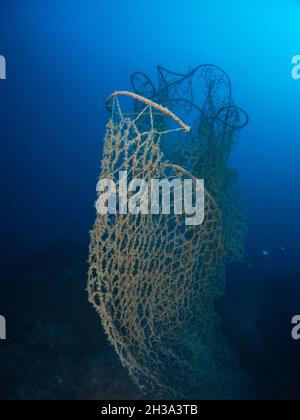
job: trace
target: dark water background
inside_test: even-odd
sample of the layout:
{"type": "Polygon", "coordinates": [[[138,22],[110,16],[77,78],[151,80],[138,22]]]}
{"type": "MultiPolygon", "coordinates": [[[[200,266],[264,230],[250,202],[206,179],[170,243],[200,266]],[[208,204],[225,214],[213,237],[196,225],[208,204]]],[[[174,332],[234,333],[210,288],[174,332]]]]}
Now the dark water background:
{"type": "Polygon", "coordinates": [[[3,373],[0,391],[7,398],[28,398],[42,388],[39,398],[135,397],[136,390],[127,393],[130,382],[110,348],[106,348],[104,337],[94,337],[100,324],[86,303],[85,290],[88,234],[95,217],[93,205],[101,155],[101,145],[107,116],[104,107],[105,98],[114,90],[130,89],[129,77],[132,72],[140,70],[155,78],[156,63],[182,73],[202,63],[215,63],[227,72],[232,81],[234,100],[250,115],[250,125],[239,135],[239,144],[233,155],[232,164],[238,171],[247,192],[250,215],[250,228],[245,265],[230,268],[228,294],[222,305],[224,326],[240,348],[246,370],[253,372],[262,398],[298,398],[300,386],[299,357],[300,343],[291,341],[291,317],[300,312],[300,211],[299,181],[300,169],[299,112],[300,82],[291,79],[292,57],[300,52],[300,4],[297,0],[207,1],[203,0],[169,1],[63,1],[5,0],[0,5],[0,53],[7,59],[7,81],[0,81],[1,173],[1,284],[0,313],[6,315],[11,326],[10,359],[3,357],[3,373]],[[92,349],[78,345],[87,324],[92,349]],[[99,367],[97,348],[104,350],[102,371],[99,367]],[[57,347],[51,352],[49,345],[49,333],[57,347]],[[60,330],[65,324],[72,325],[72,333],[60,330]],[[103,378],[99,391],[96,382],[100,374],[103,378]],[[46,323],[48,335],[40,337],[46,323]],[[236,314],[230,313],[229,307],[236,307],[236,314]],[[83,383],[85,377],[85,390],[75,384],[83,383]],[[68,360],[67,373],[61,371],[68,360]]]}

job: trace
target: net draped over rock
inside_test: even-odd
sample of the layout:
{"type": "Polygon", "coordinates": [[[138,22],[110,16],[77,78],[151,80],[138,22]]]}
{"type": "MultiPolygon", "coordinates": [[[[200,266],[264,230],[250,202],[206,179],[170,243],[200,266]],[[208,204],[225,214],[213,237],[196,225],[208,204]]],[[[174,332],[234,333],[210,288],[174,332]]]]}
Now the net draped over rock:
{"type": "MultiPolygon", "coordinates": [[[[105,332],[123,364],[136,384],[148,395],[154,398],[241,398],[246,387],[230,345],[221,333],[215,334],[218,321],[213,303],[224,293],[225,277],[226,239],[224,235],[224,225],[218,204],[209,191],[205,188],[205,216],[203,224],[196,226],[186,226],[185,215],[155,215],[137,214],[97,215],[95,226],[91,233],[88,289],[89,299],[100,315],[105,332]]],[[[176,115],[163,108],[167,101],[161,101],[159,106],[152,101],[129,94],[134,100],[134,113],[122,112],[120,94],[113,94],[107,104],[112,116],[107,124],[100,178],[109,178],[118,183],[119,171],[127,171],[129,181],[137,177],[149,182],[153,178],[173,180],[199,177],[197,173],[189,173],[187,169],[167,160],[162,147],[163,142],[181,138],[188,150],[193,133],[176,115]]]]}

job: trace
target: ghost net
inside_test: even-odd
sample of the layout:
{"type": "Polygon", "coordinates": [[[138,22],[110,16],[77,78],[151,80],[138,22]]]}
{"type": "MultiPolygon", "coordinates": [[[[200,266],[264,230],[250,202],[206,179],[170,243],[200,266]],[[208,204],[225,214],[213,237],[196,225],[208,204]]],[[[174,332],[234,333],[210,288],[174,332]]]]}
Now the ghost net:
{"type": "Polygon", "coordinates": [[[205,179],[206,187],[218,204],[222,213],[227,263],[243,261],[248,222],[247,209],[242,188],[239,182],[237,172],[229,166],[230,157],[237,140],[238,132],[248,124],[248,116],[243,110],[235,105],[232,96],[232,87],[230,79],[222,69],[214,65],[201,65],[185,74],[176,73],[159,66],[157,67],[158,79],[158,89],[148,76],[140,72],[134,73],[131,77],[132,87],[136,93],[142,92],[146,97],[156,101],[184,117],[191,123],[191,129],[185,141],[183,141],[182,135],[177,135],[177,142],[164,140],[162,147],[169,160],[182,166],[187,169],[197,178],[205,179]]]}
{"type": "MultiPolygon", "coordinates": [[[[243,396],[244,382],[238,373],[239,369],[230,346],[220,334],[216,335],[217,321],[214,303],[224,292],[224,265],[225,253],[221,211],[210,193],[205,189],[205,216],[203,224],[196,226],[186,226],[184,215],[144,214],[98,215],[91,236],[90,247],[88,293],[89,299],[99,314],[107,336],[133,380],[147,396],[154,398],[181,398],[185,399],[232,398],[243,396]]],[[[178,165],[170,162],[165,158],[161,145],[164,140],[176,139],[180,133],[187,143],[190,129],[172,112],[151,100],[129,92],[118,92],[109,98],[106,105],[112,117],[107,123],[100,179],[109,178],[118,183],[119,171],[127,171],[128,182],[135,178],[141,178],[149,183],[153,179],[195,179],[194,175],[178,165]],[[123,113],[121,102],[125,97],[134,99],[133,113],[123,113]]]]}

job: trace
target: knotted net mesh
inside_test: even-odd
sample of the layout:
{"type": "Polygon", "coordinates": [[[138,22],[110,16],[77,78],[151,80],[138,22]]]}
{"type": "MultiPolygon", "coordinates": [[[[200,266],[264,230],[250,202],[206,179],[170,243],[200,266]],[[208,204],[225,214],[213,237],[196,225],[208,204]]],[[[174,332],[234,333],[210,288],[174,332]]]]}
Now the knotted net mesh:
{"type": "MultiPolygon", "coordinates": [[[[224,234],[226,254],[226,263],[243,261],[248,222],[246,201],[236,173],[230,166],[230,160],[231,154],[236,144],[239,132],[248,124],[248,116],[242,109],[236,106],[233,100],[231,82],[227,74],[220,68],[214,65],[201,65],[184,74],[176,73],[159,66],[157,67],[158,83],[158,88],[147,75],[141,72],[134,73],[131,77],[131,81],[134,91],[171,108],[175,112],[185,118],[191,124],[191,129],[183,142],[183,135],[179,133],[176,140],[163,139],[162,147],[169,160],[182,166],[190,171],[196,178],[205,179],[206,188],[215,199],[222,213],[224,225],[224,234]]],[[[168,122],[164,119],[164,130],[168,122]]]]}
{"type": "MultiPolygon", "coordinates": [[[[133,380],[145,394],[153,398],[240,398],[246,391],[246,382],[240,373],[233,350],[221,332],[216,333],[218,322],[214,305],[217,298],[223,294],[224,288],[225,248],[222,215],[216,202],[209,192],[205,189],[205,221],[199,226],[187,226],[184,214],[118,214],[97,215],[96,223],[91,233],[88,289],[89,299],[99,314],[107,336],[133,380]]],[[[170,141],[182,134],[182,140],[188,142],[190,128],[167,109],[151,101],[128,92],[121,92],[111,96],[106,104],[112,116],[107,124],[100,178],[113,179],[118,186],[118,173],[127,171],[128,182],[135,178],[141,178],[149,183],[153,179],[193,179],[194,175],[178,165],[168,161],[161,147],[163,140],[170,141]],[[120,97],[129,96],[134,100],[133,113],[123,112],[120,97]]]]}

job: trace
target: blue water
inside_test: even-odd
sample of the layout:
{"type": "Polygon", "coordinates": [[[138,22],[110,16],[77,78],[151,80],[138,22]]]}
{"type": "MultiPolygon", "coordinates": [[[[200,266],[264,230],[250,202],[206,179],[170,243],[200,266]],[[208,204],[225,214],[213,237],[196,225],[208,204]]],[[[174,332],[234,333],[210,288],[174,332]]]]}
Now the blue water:
{"type": "MultiPolygon", "coordinates": [[[[93,206],[101,156],[101,146],[107,116],[104,105],[105,98],[115,90],[130,89],[130,73],[141,70],[155,79],[155,65],[160,64],[179,73],[204,63],[214,63],[226,71],[232,81],[234,101],[249,113],[250,123],[239,135],[239,143],[232,156],[232,164],[238,171],[247,194],[250,216],[250,227],[245,264],[253,267],[253,278],[267,282],[279,301],[285,283],[293,283],[300,276],[300,140],[299,116],[300,81],[291,79],[292,57],[300,53],[300,2],[295,0],[184,0],[154,0],[150,2],[133,0],[97,1],[57,0],[49,1],[2,1],[0,8],[0,52],[7,60],[7,80],[0,81],[1,173],[1,264],[4,285],[14,279],[10,276],[57,240],[68,240],[87,247],[89,238],[88,233],[96,216],[93,206]]],[[[300,297],[300,288],[294,285],[282,310],[287,321],[284,341],[290,340],[289,316],[294,307],[295,294],[300,297]]],[[[291,347],[299,349],[299,343],[294,342],[291,347]]]]}

